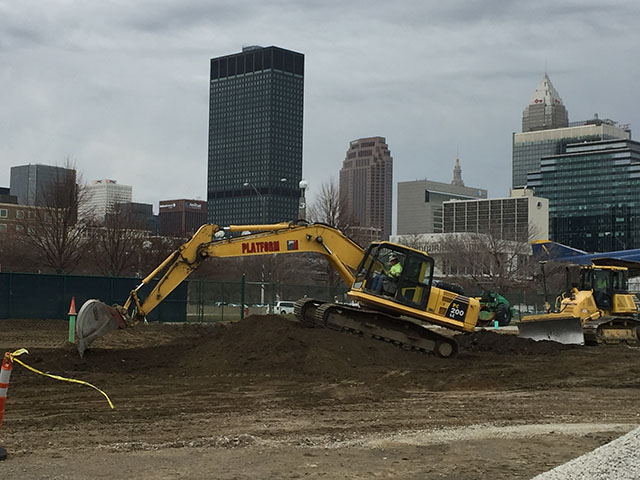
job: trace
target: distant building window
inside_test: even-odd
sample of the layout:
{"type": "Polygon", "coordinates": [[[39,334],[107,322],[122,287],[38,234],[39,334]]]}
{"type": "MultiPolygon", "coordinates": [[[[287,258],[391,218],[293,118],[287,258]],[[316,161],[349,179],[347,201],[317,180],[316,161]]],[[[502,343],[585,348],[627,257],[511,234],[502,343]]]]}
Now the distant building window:
{"type": "Polygon", "coordinates": [[[31,219],[35,218],[35,212],[31,211],[29,211],[28,214],[28,218],[31,219]]]}
{"type": "Polygon", "coordinates": [[[425,203],[428,203],[430,201],[429,196],[429,191],[425,189],[425,203]]]}
{"type": "Polygon", "coordinates": [[[28,233],[31,234],[35,234],[35,229],[32,227],[28,227],[28,233]]]}
{"type": "Polygon", "coordinates": [[[16,218],[19,219],[23,219],[24,217],[24,211],[20,210],[17,210],[16,213],[16,218]]]}
{"type": "Polygon", "coordinates": [[[22,232],[24,231],[24,227],[21,225],[16,225],[16,231],[18,232],[22,232]]]}
{"type": "MultiPolygon", "coordinates": [[[[7,218],[8,214],[8,213],[7,209],[0,209],[0,217],[3,218],[7,218]]],[[[6,224],[5,226],[5,231],[6,229],[6,224]]]]}

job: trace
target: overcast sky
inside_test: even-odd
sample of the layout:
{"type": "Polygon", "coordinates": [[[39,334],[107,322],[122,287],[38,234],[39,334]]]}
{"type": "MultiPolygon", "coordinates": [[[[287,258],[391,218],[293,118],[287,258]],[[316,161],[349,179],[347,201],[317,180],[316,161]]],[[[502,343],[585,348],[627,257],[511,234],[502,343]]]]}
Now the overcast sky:
{"type": "Polygon", "coordinates": [[[305,53],[304,174],[312,201],[321,184],[337,177],[350,140],[368,136],[385,136],[394,160],[394,183],[418,179],[451,182],[456,155],[460,157],[465,185],[489,189],[489,197],[508,196],[511,179],[511,133],[520,130],[522,111],[546,70],[568,110],[570,122],[592,118],[594,112],[640,130],[640,28],[640,2],[613,0],[533,1],[528,0],[432,1],[267,0],[97,1],[0,0],[0,186],[9,186],[10,166],[35,163],[63,165],[68,157],[76,165],[85,181],[106,177],[133,186],[133,201],[157,204],[160,199],[206,198],[209,87],[209,59],[241,51],[243,45],[277,46],[305,53]]]}

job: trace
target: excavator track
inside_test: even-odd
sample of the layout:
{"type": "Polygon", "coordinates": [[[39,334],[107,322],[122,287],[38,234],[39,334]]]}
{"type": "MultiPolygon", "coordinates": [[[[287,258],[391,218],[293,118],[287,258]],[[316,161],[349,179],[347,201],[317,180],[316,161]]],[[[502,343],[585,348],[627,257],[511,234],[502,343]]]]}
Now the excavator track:
{"type": "Polygon", "coordinates": [[[640,322],[636,317],[612,316],[606,316],[595,320],[586,321],[583,325],[583,332],[585,345],[612,344],[624,343],[629,344],[636,345],[640,344],[640,322]]]}
{"type": "Polygon", "coordinates": [[[310,328],[319,327],[323,327],[324,325],[315,323],[315,313],[318,307],[324,303],[324,301],[310,298],[304,298],[297,301],[294,306],[294,313],[296,317],[301,323],[310,328]]]}
{"type": "Polygon", "coordinates": [[[315,323],[336,331],[369,337],[394,344],[405,349],[425,353],[433,353],[444,358],[454,357],[458,350],[457,342],[453,339],[435,332],[409,319],[388,315],[378,311],[330,303],[323,303],[315,308],[315,323]]]}

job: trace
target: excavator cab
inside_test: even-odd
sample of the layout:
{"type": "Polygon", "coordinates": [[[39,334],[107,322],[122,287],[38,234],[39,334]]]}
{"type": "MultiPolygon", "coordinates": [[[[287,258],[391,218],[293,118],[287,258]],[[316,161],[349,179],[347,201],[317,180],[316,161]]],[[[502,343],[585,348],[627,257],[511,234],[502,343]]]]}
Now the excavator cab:
{"type": "Polygon", "coordinates": [[[365,253],[357,272],[353,288],[388,300],[421,310],[425,310],[429,297],[433,274],[433,259],[422,252],[385,242],[372,244],[365,253]],[[392,262],[396,261],[399,266],[392,267],[392,262]]]}

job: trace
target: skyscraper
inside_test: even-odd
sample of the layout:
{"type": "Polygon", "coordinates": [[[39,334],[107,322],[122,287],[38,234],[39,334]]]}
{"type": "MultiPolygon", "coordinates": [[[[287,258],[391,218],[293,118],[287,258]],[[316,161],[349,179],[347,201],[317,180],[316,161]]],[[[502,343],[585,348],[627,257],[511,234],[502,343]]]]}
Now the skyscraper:
{"type": "Polygon", "coordinates": [[[370,232],[370,236],[375,238],[363,238],[358,240],[388,240],[391,233],[392,208],[393,160],[384,137],[370,137],[351,141],[340,172],[340,194],[344,201],[347,208],[359,228],[370,232]]]}
{"type": "Polygon", "coordinates": [[[211,59],[210,69],[210,100],[207,199],[207,221],[221,225],[255,223],[269,223],[296,219],[300,194],[298,186],[302,176],[302,141],[304,73],[304,55],[273,46],[265,47],[252,46],[243,48],[242,52],[211,59]]]}
{"type": "Polygon", "coordinates": [[[39,164],[30,164],[10,168],[10,194],[16,196],[20,205],[41,206],[52,206],[52,197],[56,195],[55,189],[60,189],[61,186],[66,184],[75,185],[76,177],[76,171],[62,167],[39,164]]]}
{"type": "Polygon", "coordinates": [[[537,196],[549,198],[550,238],[558,242],[591,252],[640,248],[640,215],[637,210],[640,203],[640,143],[625,139],[571,144],[567,145],[565,153],[542,157],[540,171],[528,175],[528,182],[535,190],[537,196]]]}
{"type": "Polygon", "coordinates": [[[527,173],[540,171],[540,159],[545,156],[564,153],[566,145],[573,143],[597,141],[611,139],[630,139],[630,133],[628,128],[618,126],[615,122],[598,118],[596,114],[592,120],[568,123],[568,115],[560,97],[551,82],[546,73],[530,98],[528,106],[523,110],[522,125],[522,133],[514,133],[512,137],[512,188],[522,188],[527,186],[527,173]]]}
{"type": "Polygon", "coordinates": [[[558,93],[552,84],[546,72],[543,78],[537,86],[530,98],[528,106],[523,110],[522,127],[523,132],[560,128],[568,126],[568,113],[558,93]]]}
{"type": "Polygon", "coordinates": [[[94,180],[91,184],[86,186],[85,191],[80,200],[79,209],[79,217],[83,219],[90,217],[101,222],[105,220],[107,214],[113,213],[116,205],[132,202],[132,187],[128,185],[118,184],[116,180],[106,179],[94,180]]]}

